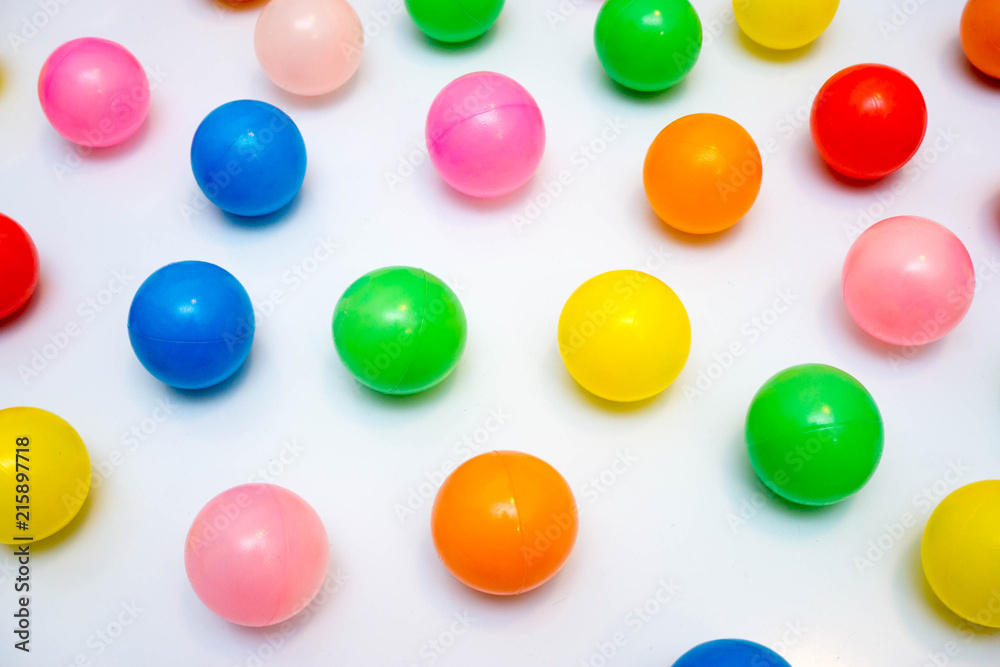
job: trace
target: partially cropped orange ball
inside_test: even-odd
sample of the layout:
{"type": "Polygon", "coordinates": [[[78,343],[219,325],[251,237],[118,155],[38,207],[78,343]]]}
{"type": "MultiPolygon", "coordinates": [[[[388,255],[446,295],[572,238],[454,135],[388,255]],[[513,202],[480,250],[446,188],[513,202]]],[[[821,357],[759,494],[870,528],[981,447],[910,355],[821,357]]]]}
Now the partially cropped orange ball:
{"type": "Polygon", "coordinates": [[[468,586],[483,592],[499,595],[516,595],[536,588],[555,576],[570,555],[576,539],[578,527],[577,505],[568,483],[552,466],[534,456],[514,451],[494,451],[477,456],[462,464],[445,480],[436,497],[432,515],[432,535],[439,557],[453,575],[468,586]]]}
{"type": "Polygon", "coordinates": [[[963,48],[970,62],[979,70],[991,77],[1000,78],[1000,0],[969,0],[963,12],[961,22],[961,40],[963,48]]]}
{"type": "Polygon", "coordinates": [[[671,227],[691,234],[711,234],[727,229],[743,218],[753,205],[760,190],[763,170],[761,155],[753,139],[738,123],[721,115],[702,113],[682,117],[664,128],[651,144],[645,159],[643,178],[647,198],[658,216],[671,227]]]}

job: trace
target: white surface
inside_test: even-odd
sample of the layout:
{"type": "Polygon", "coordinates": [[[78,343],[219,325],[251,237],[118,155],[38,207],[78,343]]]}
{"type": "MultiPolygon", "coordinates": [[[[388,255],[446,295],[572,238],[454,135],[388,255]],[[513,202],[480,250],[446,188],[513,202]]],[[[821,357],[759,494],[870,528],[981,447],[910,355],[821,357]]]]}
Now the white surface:
{"type": "Polygon", "coordinates": [[[707,33],[694,73],[672,93],[636,98],[609,85],[592,49],[597,0],[511,0],[488,38],[453,51],[428,45],[395,0],[358,0],[369,40],[359,75],[341,92],[319,100],[294,98],[273,87],[256,65],[251,35],[258,8],[233,12],[208,0],[137,2],[66,0],[38,34],[15,50],[8,35],[39,9],[34,0],[3,0],[0,208],[30,230],[42,254],[43,282],[28,312],[0,328],[0,404],[44,406],[72,422],[87,443],[101,482],[73,530],[33,549],[33,652],[28,660],[10,646],[14,601],[9,550],[0,555],[0,665],[253,665],[274,634],[228,625],[200,605],[184,577],[182,547],[191,519],[211,495],[264,473],[312,502],[326,524],[341,585],[308,619],[293,622],[267,663],[297,665],[601,665],[598,644],[622,640],[610,664],[663,666],[700,641],[736,635],[778,647],[795,667],[923,666],[952,647],[951,665],[1000,663],[1000,634],[973,633],[930,598],[919,571],[918,546],[923,524],[940,495],[956,486],[951,463],[962,463],[958,485],[998,475],[997,345],[1000,90],[971,74],[958,46],[959,1],[845,0],[832,27],[816,45],[783,62],[767,58],[741,38],[726,0],[695,1],[707,33]],[[547,459],[569,479],[582,509],[578,547],[559,577],[519,599],[494,599],[463,588],[437,561],[429,534],[430,499],[415,496],[413,515],[401,520],[396,511],[446,464],[463,461],[495,410],[505,422],[481,447],[525,450],[547,459]],[[851,501],[819,512],[797,510],[763,495],[741,446],[744,413],[757,386],[782,367],[809,361],[832,363],[859,377],[879,401],[886,423],[885,456],[872,482],[851,501]],[[916,213],[945,223],[967,243],[983,283],[965,322],[947,338],[914,354],[868,340],[848,319],[839,296],[839,271],[862,209],[876,218],[916,213]],[[614,407],[587,397],[564,372],[555,343],[557,313],[572,290],[590,276],[614,268],[646,268],[672,286],[686,303],[693,325],[693,349],[685,371],[666,394],[639,407],[614,407]],[[398,263],[422,266],[447,280],[461,296],[470,321],[469,347],[455,376],[435,391],[410,399],[386,399],[360,388],[338,363],[328,329],[334,303],[346,285],[371,268],[398,263]],[[260,308],[254,351],[246,369],[220,389],[195,395],[173,391],[146,374],[130,350],[125,323],[132,293],[152,270],[181,258],[213,261],[235,273],[260,308]],[[501,201],[475,202],[451,193],[419,153],[425,110],[438,90],[455,76],[483,68],[510,74],[536,95],[549,130],[547,153],[534,183],[501,201]],[[709,240],[681,238],[658,225],[641,192],[641,165],[648,143],[671,119],[700,110],[723,113],[743,123],[767,155],[764,188],[752,213],[730,232],[709,240]],[[288,212],[269,224],[239,225],[211,206],[183,214],[200,199],[187,158],[191,136],[202,117],[221,102],[248,97],[276,103],[294,118],[306,139],[310,162],[304,190],[288,212]],[[901,67],[923,88],[931,112],[927,140],[914,167],[866,188],[842,184],[821,166],[804,122],[815,90],[836,70],[867,60],[901,67]],[[82,156],[47,125],[36,100],[35,81],[44,59],[60,42],[86,34],[120,40],[155,74],[151,116],[139,135],[122,147],[82,156]],[[36,376],[22,381],[18,370],[71,322],[83,328],[36,376]],[[747,350],[698,397],[684,393],[734,341],[747,350]],[[512,221],[535,197],[549,204],[534,224],[519,230],[512,221]],[[109,645],[98,633],[114,633],[123,603],[142,610],[109,645]],[[661,593],[662,581],[678,589],[644,619],[633,611],[661,593]],[[573,180],[551,203],[541,194],[563,169],[573,180]],[[420,162],[393,190],[386,178],[410,158],[420,162]],[[604,133],[614,140],[591,159],[580,149],[604,133]],[[863,572],[856,563],[880,538],[885,549],[863,572]],[[338,246],[325,262],[309,259],[328,238],[338,246]],[[466,614],[472,623],[460,637],[450,635],[454,617],[466,614]],[[789,292],[794,303],[776,318],[771,304],[789,292]],[[105,292],[115,275],[127,276],[123,291],[105,292]],[[906,512],[916,525],[894,531],[906,512]]]}

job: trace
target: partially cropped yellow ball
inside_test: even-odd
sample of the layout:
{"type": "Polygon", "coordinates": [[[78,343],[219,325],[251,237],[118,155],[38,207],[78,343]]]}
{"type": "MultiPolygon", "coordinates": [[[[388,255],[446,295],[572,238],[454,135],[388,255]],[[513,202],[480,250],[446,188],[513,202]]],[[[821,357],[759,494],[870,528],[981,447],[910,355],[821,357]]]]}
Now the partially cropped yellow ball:
{"type": "Polygon", "coordinates": [[[684,367],[690,350],[691,332],[688,315],[679,297],[662,281],[641,271],[621,270],[603,273],[583,283],[568,299],[560,316],[558,328],[559,350],[567,369],[574,379],[589,392],[607,400],[623,402],[639,401],[660,393],[674,381],[684,367]]]}
{"type": "Polygon", "coordinates": [[[933,512],[924,531],[921,548],[921,554],[924,572],[928,582],[935,593],[948,608],[964,619],[983,626],[1000,628],[1000,480],[988,480],[967,485],[948,495],[933,512]]]}
{"type": "Polygon", "coordinates": [[[831,23],[838,9],[839,0],[733,0],[733,6],[736,19],[744,33],[755,42],[770,49],[787,50],[799,48],[816,40],[831,23]]]}
{"type": "Polygon", "coordinates": [[[0,410],[0,543],[18,545],[40,540],[50,536],[64,527],[75,517],[89,494],[91,479],[90,460],[84,443],[72,426],[53,413],[33,407],[15,407],[0,410]]]}

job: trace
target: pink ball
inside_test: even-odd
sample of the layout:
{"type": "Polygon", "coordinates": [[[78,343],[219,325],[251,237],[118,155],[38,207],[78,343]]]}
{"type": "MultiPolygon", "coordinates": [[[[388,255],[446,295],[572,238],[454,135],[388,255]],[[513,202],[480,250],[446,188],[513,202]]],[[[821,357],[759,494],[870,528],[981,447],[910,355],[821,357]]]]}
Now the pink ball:
{"type": "Polygon", "coordinates": [[[292,617],[308,605],[322,586],[328,566],[329,550],[327,535],[321,520],[312,507],[297,495],[281,487],[268,484],[246,484],[229,489],[210,500],[195,518],[186,540],[185,565],[188,578],[195,592],[204,604],[221,617],[236,624],[259,627],[280,623],[292,617]]]}
{"type": "Polygon", "coordinates": [[[45,61],[38,80],[38,93],[43,111],[53,127],[66,139],[85,146],[104,147],[120,143],[135,133],[146,117],[149,106],[149,83],[143,67],[129,51],[116,42],[97,38],[81,38],[67,42],[56,49],[45,61]]]}
{"type": "Polygon", "coordinates": [[[542,158],[545,142],[545,127],[538,105],[529,93],[513,79],[494,72],[476,72],[461,77],[448,84],[435,98],[428,113],[425,132],[429,155],[435,167],[445,181],[457,190],[474,197],[497,197],[518,189],[532,177],[542,158]]]}
{"type": "Polygon", "coordinates": [[[271,0],[262,11],[256,24],[254,39],[257,58],[268,77],[278,86],[294,94],[313,96],[328,93],[338,88],[350,79],[359,66],[364,45],[364,34],[360,20],[354,9],[345,0],[271,0]]]}
{"type": "Polygon", "coordinates": [[[958,237],[942,225],[922,217],[900,216],[878,222],[863,233],[850,248],[843,267],[842,286],[846,306],[852,317],[866,332],[886,343],[909,346],[926,344],[942,337],[958,325],[970,307],[975,289],[975,273],[970,255],[958,237]]]}

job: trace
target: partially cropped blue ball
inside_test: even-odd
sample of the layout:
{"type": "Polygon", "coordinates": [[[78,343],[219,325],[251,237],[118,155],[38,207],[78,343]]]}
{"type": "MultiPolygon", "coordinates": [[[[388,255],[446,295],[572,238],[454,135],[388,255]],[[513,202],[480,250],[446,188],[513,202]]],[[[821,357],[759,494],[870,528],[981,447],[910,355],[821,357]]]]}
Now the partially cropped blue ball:
{"type": "Polygon", "coordinates": [[[753,642],[737,639],[721,639],[704,643],[690,650],[674,663],[673,667],[790,667],[789,663],[776,653],[768,648],[753,642]]]}
{"type": "Polygon", "coordinates": [[[134,351],[143,366],[156,378],[171,386],[183,389],[201,389],[220,383],[237,371],[246,359],[251,349],[255,326],[252,303],[245,289],[233,275],[214,264],[197,261],[184,261],[167,265],[153,273],[139,288],[131,304],[128,320],[129,337],[134,351]]]}
{"type": "Polygon", "coordinates": [[[201,122],[194,136],[191,149],[191,162],[196,181],[207,198],[223,210],[240,216],[260,216],[274,212],[289,203],[300,189],[305,176],[307,157],[302,136],[292,119],[278,108],[263,102],[251,100],[240,100],[224,104],[213,111],[201,122]]]}

